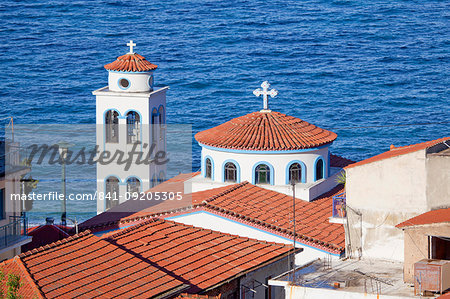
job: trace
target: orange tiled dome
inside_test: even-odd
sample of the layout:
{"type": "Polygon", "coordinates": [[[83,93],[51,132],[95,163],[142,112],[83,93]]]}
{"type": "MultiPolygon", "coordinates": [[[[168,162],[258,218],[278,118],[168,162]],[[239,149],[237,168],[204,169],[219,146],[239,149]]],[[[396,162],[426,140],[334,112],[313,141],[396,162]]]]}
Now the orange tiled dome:
{"type": "Polygon", "coordinates": [[[270,112],[255,112],[231,120],[216,127],[198,133],[194,136],[198,142],[204,145],[221,148],[240,150],[273,151],[306,149],[318,147],[332,142],[338,137],[335,133],[318,127],[300,119],[277,112],[272,111],[270,112]]]}
{"type": "Polygon", "coordinates": [[[129,53],[118,57],[114,62],[104,65],[105,69],[112,71],[116,71],[139,72],[145,72],[155,70],[157,67],[157,65],[153,64],[148,61],[142,56],[136,53],[131,54],[129,53]]]}

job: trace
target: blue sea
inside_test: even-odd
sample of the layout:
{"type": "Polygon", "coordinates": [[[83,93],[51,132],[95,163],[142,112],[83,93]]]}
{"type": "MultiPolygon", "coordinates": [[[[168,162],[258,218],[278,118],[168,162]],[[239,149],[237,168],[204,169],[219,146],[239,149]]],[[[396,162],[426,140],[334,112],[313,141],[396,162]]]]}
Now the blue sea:
{"type": "MultiPolygon", "coordinates": [[[[131,39],[137,43],[135,51],[159,66],[155,74],[156,86],[170,85],[167,97],[167,122],[177,124],[192,124],[193,133],[215,126],[235,117],[262,109],[262,100],[251,93],[266,79],[280,94],[269,102],[270,109],[294,116],[337,133],[338,137],[332,148],[333,152],[351,159],[360,160],[388,150],[390,145],[405,145],[450,135],[449,67],[450,63],[450,1],[341,1],[142,1],[4,1],[0,1],[0,102],[0,118],[13,116],[15,124],[95,124],[95,98],[90,92],[107,84],[107,71],[102,67],[128,51],[127,42],[131,39]]],[[[92,206],[70,205],[68,213],[82,220],[96,214],[92,206]]],[[[45,208],[35,205],[36,212],[29,215],[31,223],[41,223],[47,214],[45,208]]],[[[194,142],[192,170],[199,169],[200,149],[194,142]]],[[[71,176],[76,178],[84,175],[74,171],[71,176]]],[[[67,188],[78,188],[75,182],[67,188]]],[[[1,125],[7,125],[8,120],[2,120],[1,125]]]]}

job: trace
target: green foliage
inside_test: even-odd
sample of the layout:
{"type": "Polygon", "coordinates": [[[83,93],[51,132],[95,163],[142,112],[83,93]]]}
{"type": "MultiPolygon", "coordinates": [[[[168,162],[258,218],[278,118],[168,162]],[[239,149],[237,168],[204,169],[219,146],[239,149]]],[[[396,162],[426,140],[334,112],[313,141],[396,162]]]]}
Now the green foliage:
{"type": "Polygon", "coordinates": [[[23,298],[19,295],[18,294],[19,288],[24,284],[22,283],[19,275],[13,274],[9,273],[11,274],[8,274],[8,279],[7,284],[6,284],[8,289],[7,294],[7,298],[10,299],[18,299],[23,298]]]}
{"type": "Polygon", "coordinates": [[[5,274],[0,270],[0,299],[20,299],[23,297],[18,294],[20,288],[23,284],[19,275],[14,274],[10,273],[8,275],[8,279],[6,282],[6,286],[7,292],[5,297],[5,295],[4,288],[5,290],[4,282],[5,278],[5,274]]]}
{"type": "Polygon", "coordinates": [[[345,187],[346,181],[346,173],[347,172],[343,171],[336,177],[336,182],[339,184],[343,184],[345,187]]]}

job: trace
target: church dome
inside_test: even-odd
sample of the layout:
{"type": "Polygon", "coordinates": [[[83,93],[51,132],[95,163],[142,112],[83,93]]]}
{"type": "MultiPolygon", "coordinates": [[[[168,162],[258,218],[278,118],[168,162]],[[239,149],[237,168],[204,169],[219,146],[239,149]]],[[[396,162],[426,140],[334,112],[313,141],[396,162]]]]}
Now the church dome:
{"type": "Polygon", "coordinates": [[[284,151],[316,148],[333,142],[337,137],[336,133],[323,129],[300,119],[277,112],[268,110],[263,110],[259,112],[254,112],[231,120],[216,127],[200,132],[195,135],[196,140],[202,145],[220,148],[236,150],[269,151],[284,151]]]}
{"type": "Polygon", "coordinates": [[[157,65],[153,64],[148,61],[142,56],[136,53],[129,53],[118,57],[115,61],[104,66],[106,70],[110,71],[133,72],[147,72],[155,70],[157,67],[157,65]]]}

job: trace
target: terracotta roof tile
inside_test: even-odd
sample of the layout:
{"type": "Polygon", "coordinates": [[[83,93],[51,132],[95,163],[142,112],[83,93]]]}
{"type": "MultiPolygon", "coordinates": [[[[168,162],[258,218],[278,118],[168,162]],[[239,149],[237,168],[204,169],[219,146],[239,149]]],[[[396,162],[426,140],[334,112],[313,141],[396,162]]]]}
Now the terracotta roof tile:
{"type": "Polygon", "coordinates": [[[390,150],[380,154],[344,167],[347,169],[362,165],[368,164],[374,162],[389,158],[398,156],[410,153],[421,150],[426,149],[435,145],[442,142],[449,141],[450,137],[446,137],[438,139],[429,141],[421,143],[410,145],[399,147],[393,147],[392,145],[390,150]]]}
{"type": "Polygon", "coordinates": [[[169,221],[154,219],[122,230],[104,239],[109,242],[139,255],[141,259],[148,260],[188,282],[192,286],[191,291],[205,290],[224,283],[229,280],[253,270],[254,268],[267,262],[282,258],[292,250],[292,246],[288,245],[264,242],[257,240],[222,233],[169,221]],[[140,242],[141,236],[147,236],[146,242],[140,242]],[[165,234],[166,238],[161,240],[160,236],[165,234]]]}
{"type": "MultiPolygon", "coordinates": [[[[292,197],[274,191],[268,190],[246,182],[234,185],[231,192],[223,192],[221,196],[215,196],[204,200],[208,209],[219,211],[224,214],[229,214],[234,213],[234,217],[244,219],[247,217],[246,221],[273,229],[278,231],[283,230],[287,233],[291,234],[293,228],[291,222],[293,217],[292,210],[292,197]]],[[[327,250],[340,253],[344,250],[345,238],[344,230],[342,225],[328,222],[332,214],[332,197],[337,194],[343,192],[343,186],[339,186],[324,194],[312,202],[307,202],[300,199],[296,199],[296,231],[299,237],[309,241],[316,245],[324,243],[327,250]],[[335,231],[333,235],[329,234],[330,231],[335,231]]]]}
{"type": "Polygon", "coordinates": [[[238,150],[274,151],[287,150],[297,150],[318,147],[332,142],[336,139],[337,135],[330,131],[325,130],[300,119],[277,112],[272,111],[270,112],[256,112],[233,119],[216,127],[200,132],[195,135],[196,140],[201,144],[214,147],[238,150]]]}
{"type": "Polygon", "coordinates": [[[437,223],[450,223],[450,208],[446,208],[448,209],[443,209],[433,210],[422,214],[407,220],[397,225],[396,227],[400,228],[418,225],[432,224],[437,223]]]}
{"type": "MultiPolygon", "coordinates": [[[[22,275],[30,278],[45,296],[45,298],[86,298],[119,296],[123,298],[146,298],[173,291],[176,293],[187,286],[183,282],[161,270],[150,262],[146,262],[130,253],[104,240],[97,237],[87,231],[73,237],[52,244],[46,248],[42,248],[22,254],[17,258],[23,262],[24,268],[22,275]]],[[[30,299],[33,296],[25,296],[30,299]]]]}
{"type": "Polygon", "coordinates": [[[149,62],[142,56],[136,53],[132,54],[126,54],[118,57],[116,61],[105,65],[105,69],[112,71],[140,72],[146,72],[154,70],[158,67],[157,66],[149,62]]]}

